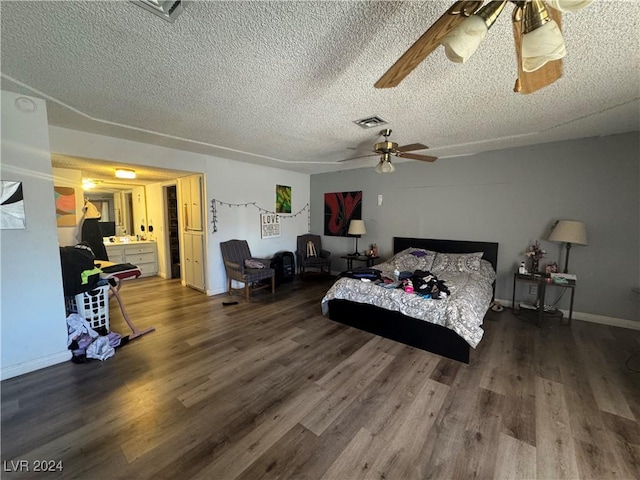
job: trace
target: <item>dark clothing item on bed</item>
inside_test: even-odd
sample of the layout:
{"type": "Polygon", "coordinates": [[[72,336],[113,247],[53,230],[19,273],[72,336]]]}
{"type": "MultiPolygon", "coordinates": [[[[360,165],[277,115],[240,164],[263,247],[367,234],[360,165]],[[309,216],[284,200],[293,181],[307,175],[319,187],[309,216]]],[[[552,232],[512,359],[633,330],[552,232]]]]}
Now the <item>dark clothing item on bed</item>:
{"type": "Polygon", "coordinates": [[[432,299],[439,299],[448,296],[450,292],[444,280],[440,280],[433,274],[427,271],[416,270],[411,277],[411,281],[413,285],[414,292],[420,294],[430,294],[432,299]]]}
{"type": "Polygon", "coordinates": [[[372,268],[355,268],[357,269],[348,270],[343,272],[339,274],[338,278],[346,277],[350,278],[361,279],[367,279],[373,281],[381,280],[382,276],[380,271],[372,268]]]}

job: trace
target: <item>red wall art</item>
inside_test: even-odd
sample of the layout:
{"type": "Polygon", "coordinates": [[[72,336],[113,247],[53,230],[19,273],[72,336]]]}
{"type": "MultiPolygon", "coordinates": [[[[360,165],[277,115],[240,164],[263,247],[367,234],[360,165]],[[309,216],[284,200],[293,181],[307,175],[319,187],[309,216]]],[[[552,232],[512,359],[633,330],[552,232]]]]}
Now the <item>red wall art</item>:
{"type": "Polygon", "coordinates": [[[354,219],[362,219],[362,191],[349,192],[325,193],[324,200],[324,235],[329,236],[341,236],[346,237],[350,221],[354,219]]]}

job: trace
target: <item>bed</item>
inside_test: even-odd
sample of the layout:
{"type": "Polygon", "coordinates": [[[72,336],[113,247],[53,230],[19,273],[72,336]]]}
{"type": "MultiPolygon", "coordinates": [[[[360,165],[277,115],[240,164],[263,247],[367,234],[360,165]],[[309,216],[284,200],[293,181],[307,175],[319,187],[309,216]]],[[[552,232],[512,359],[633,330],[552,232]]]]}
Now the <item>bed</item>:
{"type": "Polygon", "coordinates": [[[440,300],[427,299],[395,289],[385,289],[373,283],[351,278],[341,278],[336,281],[322,300],[322,311],[332,320],[418,348],[462,362],[469,363],[470,348],[476,346],[482,337],[482,320],[493,299],[498,249],[498,243],[394,237],[393,244],[394,257],[388,261],[375,266],[385,277],[394,275],[389,271],[397,259],[404,260],[407,253],[418,256],[414,264],[404,264],[405,270],[420,269],[430,271],[446,283],[450,290],[450,295],[440,300]]]}

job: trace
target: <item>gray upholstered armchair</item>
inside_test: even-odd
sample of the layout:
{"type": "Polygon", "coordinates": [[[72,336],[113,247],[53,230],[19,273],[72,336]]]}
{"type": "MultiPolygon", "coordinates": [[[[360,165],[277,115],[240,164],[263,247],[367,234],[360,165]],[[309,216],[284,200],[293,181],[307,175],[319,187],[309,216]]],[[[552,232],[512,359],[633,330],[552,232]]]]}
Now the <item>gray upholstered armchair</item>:
{"type": "Polygon", "coordinates": [[[247,241],[235,239],[220,243],[221,250],[228,281],[228,294],[232,295],[232,280],[244,283],[244,288],[246,300],[249,301],[250,292],[268,287],[269,283],[261,282],[270,279],[272,294],[275,294],[275,269],[269,268],[270,262],[268,259],[260,259],[252,257],[247,241]],[[261,264],[263,268],[254,268],[261,264]]]}
{"type": "Polygon", "coordinates": [[[325,273],[325,268],[327,274],[331,274],[331,265],[330,252],[322,249],[321,237],[319,235],[307,234],[297,236],[297,249],[296,253],[299,271],[303,278],[307,268],[314,268],[319,269],[320,274],[325,273]],[[310,241],[313,245],[313,251],[309,245],[310,241]]]}

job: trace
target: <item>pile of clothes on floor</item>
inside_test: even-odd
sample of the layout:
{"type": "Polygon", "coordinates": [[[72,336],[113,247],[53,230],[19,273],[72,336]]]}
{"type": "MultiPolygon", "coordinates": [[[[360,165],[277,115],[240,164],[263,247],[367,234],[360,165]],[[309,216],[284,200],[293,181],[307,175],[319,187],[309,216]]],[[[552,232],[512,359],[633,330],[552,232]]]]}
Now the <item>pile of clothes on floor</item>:
{"type": "Polygon", "coordinates": [[[97,359],[103,361],[111,357],[115,354],[115,349],[127,343],[129,338],[114,332],[107,332],[103,326],[97,331],[92,328],[85,318],[76,313],[70,313],[66,320],[68,329],[68,348],[72,353],[72,361],[75,363],[85,363],[91,359],[97,359]]]}

